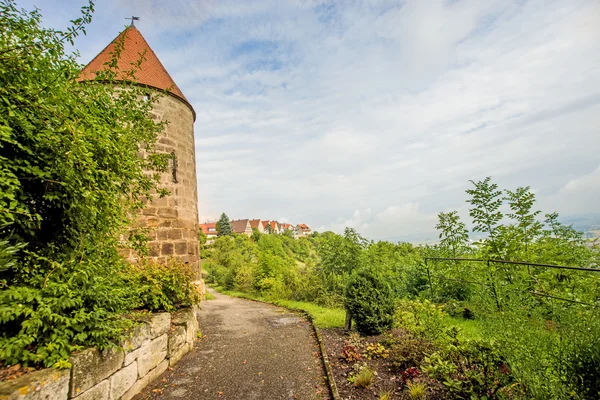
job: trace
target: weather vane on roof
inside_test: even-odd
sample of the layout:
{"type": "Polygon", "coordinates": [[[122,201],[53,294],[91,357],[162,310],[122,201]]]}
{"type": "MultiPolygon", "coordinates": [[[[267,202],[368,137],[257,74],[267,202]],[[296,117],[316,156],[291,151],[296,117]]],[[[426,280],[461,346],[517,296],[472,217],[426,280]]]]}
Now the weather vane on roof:
{"type": "Polygon", "coordinates": [[[131,20],[131,25],[129,26],[135,26],[134,23],[134,21],[139,21],[140,19],[140,17],[133,16],[129,18],[126,18],[124,19],[131,20]]]}

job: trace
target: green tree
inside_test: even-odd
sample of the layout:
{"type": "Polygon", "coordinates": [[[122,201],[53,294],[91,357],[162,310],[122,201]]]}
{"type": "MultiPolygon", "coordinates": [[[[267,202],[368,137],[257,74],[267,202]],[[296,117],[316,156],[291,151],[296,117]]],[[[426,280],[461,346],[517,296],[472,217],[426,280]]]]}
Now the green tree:
{"type": "Polygon", "coordinates": [[[219,237],[220,236],[230,236],[232,233],[230,221],[228,217],[225,213],[222,213],[219,219],[216,224],[216,229],[219,237]]]}
{"type": "Polygon", "coordinates": [[[499,231],[499,224],[503,217],[500,208],[502,204],[502,192],[498,189],[498,185],[491,182],[491,177],[487,177],[482,181],[475,182],[469,181],[476,187],[465,191],[472,197],[466,201],[474,207],[469,209],[469,213],[473,220],[473,231],[487,234],[488,236],[485,241],[485,250],[488,256],[500,258],[500,250],[497,238],[499,231]]]}
{"type": "MultiPolygon", "coordinates": [[[[90,345],[102,347],[117,339],[126,321],[118,316],[131,307],[133,301],[122,278],[126,264],[119,258],[117,248],[133,245],[127,238],[132,219],[157,187],[159,172],[165,170],[168,159],[155,153],[154,144],[164,124],[152,122],[151,111],[158,95],[134,83],[137,64],[127,74],[132,83],[126,84],[116,80],[116,62],[109,63],[96,82],[77,83],[81,68],[74,55],[65,53],[65,43],[72,43],[91,20],[93,4],[83,7],[81,17],[72,21],[72,26],[63,31],[42,28],[40,11],[18,10],[13,0],[0,0],[0,181],[0,239],[11,251],[10,261],[0,268],[0,363],[67,367],[68,354],[77,346],[90,345]],[[150,102],[138,101],[145,95],[150,95],[150,102]],[[147,157],[138,157],[141,150],[147,157]]],[[[118,44],[113,59],[117,58],[123,44],[118,44]]],[[[129,238],[144,238],[132,231],[129,238]]]]}
{"type": "Polygon", "coordinates": [[[202,229],[200,229],[199,234],[199,241],[201,246],[203,246],[207,241],[207,237],[205,233],[204,233],[202,229]]]}
{"type": "Polygon", "coordinates": [[[261,234],[258,229],[259,228],[252,228],[252,233],[251,238],[256,242],[258,242],[261,236],[261,234]]]}
{"type": "Polygon", "coordinates": [[[452,211],[448,213],[439,212],[438,217],[439,221],[435,228],[440,231],[439,236],[441,248],[446,250],[451,257],[455,258],[462,254],[468,248],[468,231],[465,224],[461,221],[457,211],[452,211]]]}
{"type": "Polygon", "coordinates": [[[517,239],[522,245],[524,249],[524,256],[526,257],[529,249],[529,245],[539,236],[541,235],[543,224],[535,219],[542,211],[531,211],[535,202],[535,194],[530,191],[530,186],[517,188],[514,192],[507,190],[505,191],[506,195],[504,198],[508,203],[511,213],[507,214],[509,218],[514,219],[517,223],[515,227],[518,234],[517,239]]]}

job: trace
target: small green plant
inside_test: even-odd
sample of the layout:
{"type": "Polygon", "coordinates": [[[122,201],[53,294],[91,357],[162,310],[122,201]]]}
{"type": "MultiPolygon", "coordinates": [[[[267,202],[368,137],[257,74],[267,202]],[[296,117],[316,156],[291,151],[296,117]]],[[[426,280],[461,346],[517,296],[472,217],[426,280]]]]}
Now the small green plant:
{"type": "Polygon", "coordinates": [[[214,300],[215,298],[215,297],[212,293],[208,292],[206,292],[205,299],[208,300],[214,300]]]}
{"type": "Polygon", "coordinates": [[[427,388],[425,384],[423,383],[409,383],[407,384],[409,395],[412,400],[425,399],[427,388]]]}
{"type": "Polygon", "coordinates": [[[201,331],[199,330],[198,329],[196,336],[198,337],[196,338],[201,340],[203,337],[203,335],[201,331]]]}
{"type": "Polygon", "coordinates": [[[351,363],[354,362],[361,360],[361,356],[360,352],[356,347],[352,345],[347,341],[346,341],[340,353],[340,358],[347,362],[351,363]]]}
{"type": "Polygon", "coordinates": [[[355,376],[354,385],[360,388],[367,388],[372,385],[375,374],[375,372],[367,366],[363,365],[355,376]]]}
{"type": "Polygon", "coordinates": [[[387,359],[389,355],[389,350],[385,348],[382,344],[378,343],[373,343],[368,345],[362,354],[369,360],[379,358],[387,359]]]}
{"type": "Polygon", "coordinates": [[[383,391],[378,394],[378,400],[391,400],[393,395],[393,390],[386,390],[388,391],[383,391]]]}

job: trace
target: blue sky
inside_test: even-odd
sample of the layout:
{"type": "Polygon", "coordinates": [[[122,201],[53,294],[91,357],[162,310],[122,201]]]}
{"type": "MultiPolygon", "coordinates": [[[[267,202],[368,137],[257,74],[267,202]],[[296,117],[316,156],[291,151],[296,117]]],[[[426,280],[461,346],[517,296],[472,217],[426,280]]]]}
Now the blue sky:
{"type": "MultiPolygon", "coordinates": [[[[137,26],[198,113],[195,129],[201,223],[226,211],[231,218],[258,218],[307,223],[317,230],[339,230],[351,225],[369,238],[420,241],[435,238],[436,213],[456,209],[468,220],[465,190],[470,187],[469,179],[478,180],[490,175],[505,189],[529,184],[537,194],[539,207],[545,212],[558,211],[565,219],[600,220],[600,3],[594,0],[544,1],[479,0],[345,1],[229,1],[99,0],[87,35],[76,42],[85,64],[123,29],[127,15],[141,16],[137,26]]],[[[42,9],[45,25],[60,28],[77,16],[82,0],[18,0],[18,4],[28,8],[35,4],[42,9]]]]}

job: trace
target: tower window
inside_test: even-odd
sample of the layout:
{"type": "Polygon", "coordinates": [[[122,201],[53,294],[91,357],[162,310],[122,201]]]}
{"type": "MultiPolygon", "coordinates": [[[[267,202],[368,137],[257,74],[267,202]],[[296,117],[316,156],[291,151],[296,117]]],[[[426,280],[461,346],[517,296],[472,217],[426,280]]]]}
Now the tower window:
{"type": "Polygon", "coordinates": [[[171,152],[171,157],[172,175],[173,183],[178,183],[177,175],[177,171],[178,165],[177,157],[174,151],[171,152]]]}

